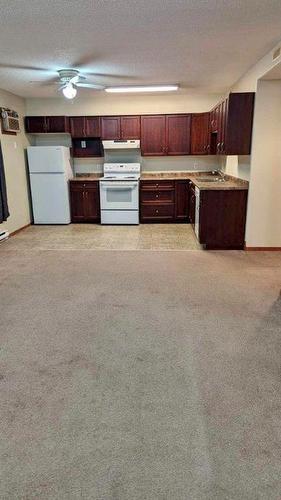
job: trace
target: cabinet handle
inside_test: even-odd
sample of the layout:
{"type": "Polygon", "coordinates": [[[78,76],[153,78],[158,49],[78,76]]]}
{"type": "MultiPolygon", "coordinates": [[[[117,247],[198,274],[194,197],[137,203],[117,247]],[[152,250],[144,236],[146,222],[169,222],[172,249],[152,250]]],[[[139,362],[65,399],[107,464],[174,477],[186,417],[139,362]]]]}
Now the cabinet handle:
{"type": "Polygon", "coordinates": [[[157,210],[156,208],[155,213],[158,214],[159,212],[158,208],[157,210]]]}
{"type": "Polygon", "coordinates": [[[156,183],[156,187],[160,186],[158,185],[160,184],[156,183]]]}
{"type": "Polygon", "coordinates": [[[221,152],[223,152],[224,148],[224,142],[222,142],[221,145],[221,152]]]}
{"type": "Polygon", "coordinates": [[[85,192],[83,190],[83,194],[82,195],[84,199],[85,196],[85,192]]]}
{"type": "Polygon", "coordinates": [[[160,195],[156,194],[156,198],[159,198],[159,196],[160,195]]]}

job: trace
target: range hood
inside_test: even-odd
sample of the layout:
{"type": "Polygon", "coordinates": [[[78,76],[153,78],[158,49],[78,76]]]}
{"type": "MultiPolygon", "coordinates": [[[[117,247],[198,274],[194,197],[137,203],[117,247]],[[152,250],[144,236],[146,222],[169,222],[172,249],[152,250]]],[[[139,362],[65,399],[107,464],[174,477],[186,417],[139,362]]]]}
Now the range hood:
{"type": "Polygon", "coordinates": [[[140,140],[121,140],[117,139],[119,140],[106,140],[102,141],[103,146],[104,150],[108,150],[119,149],[117,150],[126,149],[140,149],[140,140]]]}

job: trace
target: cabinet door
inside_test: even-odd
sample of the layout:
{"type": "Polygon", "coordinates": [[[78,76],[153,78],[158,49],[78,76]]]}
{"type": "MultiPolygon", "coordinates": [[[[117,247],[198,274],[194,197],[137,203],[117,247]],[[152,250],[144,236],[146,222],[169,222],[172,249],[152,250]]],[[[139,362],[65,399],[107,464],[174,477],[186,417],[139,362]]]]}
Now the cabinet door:
{"type": "Polygon", "coordinates": [[[226,154],[226,131],[227,125],[228,105],[228,99],[227,99],[221,103],[221,120],[220,127],[221,125],[220,141],[220,145],[219,154],[226,154]]]}
{"type": "Polygon", "coordinates": [[[229,96],[228,111],[226,137],[226,153],[232,155],[249,155],[251,152],[251,147],[252,129],[254,105],[254,100],[255,94],[250,92],[246,92],[244,93],[230,93],[229,96]]]}
{"type": "Polygon", "coordinates": [[[100,119],[99,117],[91,116],[86,116],[85,119],[85,133],[86,137],[96,138],[100,137],[100,119]]]}
{"type": "Polygon", "coordinates": [[[109,116],[105,117],[101,117],[101,131],[102,139],[107,140],[121,139],[120,121],[120,117],[118,116],[109,116]]]}
{"type": "Polygon", "coordinates": [[[177,180],[175,184],[175,219],[178,220],[187,221],[189,217],[189,181],[187,180],[177,180]]]}
{"type": "Polygon", "coordinates": [[[190,222],[194,227],[195,221],[195,206],[196,202],[195,197],[195,188],[194,188],[192,183],[191,183],[189,191],[189,218],[190,222]]]}
{"type": "Polygon", "coordinates": [[[216,110],[217,109],[212,109],[210,113],[210,121],[209,119],[210,132],[212,133],[217,131],[216,111],[216,110]]]}
{"type": "Polygon", "coordinates": [[[64,133],[69,131],[69,121],[68,117],[62,116],[48,116],[46,117],[47,127],[47,132],[50,133],[64,133]]]}
{"type": "Polygon", "coordinates": [[[166,154],[165,151],[166,146],[165,127],[166,119],[165,115],[154,115],[148,116],[141,116],[141,148],[143,156],[163,156],[166,154]]]}
{"type": "Polygon", "coordinates": [[[140,116],[121,116],[120,118],[121,134],[121,138],[124,139],[140,139],[140,116]]]}
{"type": "Polygon", "coordinates": [[[218,109],[218,118],[217,137],[217,154],[221,154],[221,148],[223,140],[223,120],[224,106],[224,102],[223,102],[219,104],[218,109]]]}
{"type": "Polygon", "coordinates": [[[84,192],[85,194],[84,202],[86,203],[84,205],[85,209],[85,219],[89,221],[96,221],[98,220],[100,216],[99,205],[99,194],[98,185],[95,183],[96,184],[92,187],[87,187],[84,192]]]}
{"type": "Polygon", "coordinates": [[[73,117],[70,117],[70,132],[72,137],[77,138],[85,137],[85,117],[81,116],[77,116],[73,117]]]}
{"type": "Polygon", "coordinates": [[[46,117],[40,116],[31,116],[29,117],[25,117],[25,131],[28,133],[46,133],[47,131],[47,126],[46,117]]]}
{"type": "Polygon", "coordinates": [[[79,222],[83,221],[85,216],[84,203],[84,197],[85,195],[83,185],[81,187],[80,183],[73,183],[71,184],[70,185],[70,196],[71,214],[71,218],[72,222],[79,222]]]}
{"type": "Polygon", "coordinates": [[[171,155],[185,155],[190,154],[190,137],[191,119],[191,115],[166,115],[166,154],[171,155]]]}
{"type": "Polygon", "coordinates": [[[208,154],[210,147],[209,119],[209,113],[201,113],[192,115],[191,130],[191,154],[196,155],[196,154],[200,155],[204,155],[208,154]]]}

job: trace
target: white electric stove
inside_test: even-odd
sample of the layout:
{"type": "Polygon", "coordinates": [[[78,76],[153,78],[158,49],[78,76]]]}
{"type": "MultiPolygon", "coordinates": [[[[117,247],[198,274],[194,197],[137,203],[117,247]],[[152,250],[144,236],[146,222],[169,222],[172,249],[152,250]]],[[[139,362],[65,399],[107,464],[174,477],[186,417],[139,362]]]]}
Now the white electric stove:
{"type": "Polygon", "coordinates": [[[100,192],[101,216],[101,224],[139,224],[139,190],[140,168],[140,163],[104,163],[104,176],[99,180],[100,192]]]}

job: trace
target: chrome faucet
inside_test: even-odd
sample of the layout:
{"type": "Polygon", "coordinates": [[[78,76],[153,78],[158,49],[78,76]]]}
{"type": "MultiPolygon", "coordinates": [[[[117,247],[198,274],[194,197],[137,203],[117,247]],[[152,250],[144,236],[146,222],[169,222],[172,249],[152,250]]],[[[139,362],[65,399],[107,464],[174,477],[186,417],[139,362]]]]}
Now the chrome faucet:
{"type": "Polygon", "coordinates": [[[225,176],[224,172],[223,172],[220,170],[214,170],[213,172],[212,170],[212,175],[214,175],[219,176],[221,181],[224,181],[225,180],[225,176]]]}

